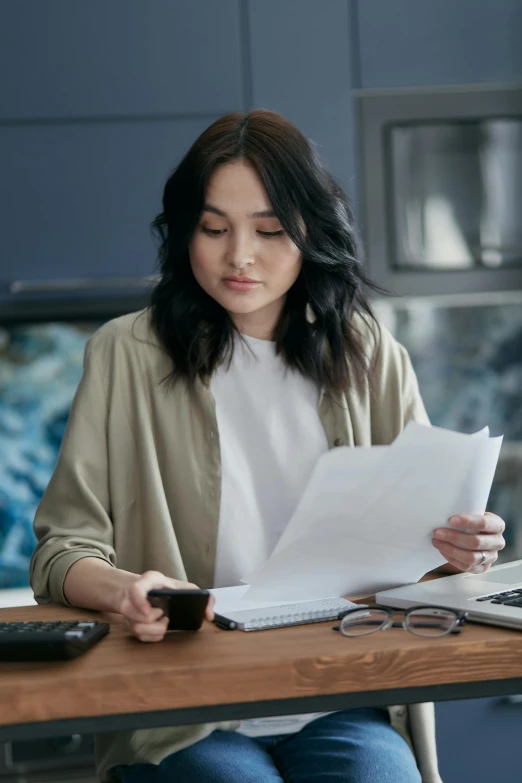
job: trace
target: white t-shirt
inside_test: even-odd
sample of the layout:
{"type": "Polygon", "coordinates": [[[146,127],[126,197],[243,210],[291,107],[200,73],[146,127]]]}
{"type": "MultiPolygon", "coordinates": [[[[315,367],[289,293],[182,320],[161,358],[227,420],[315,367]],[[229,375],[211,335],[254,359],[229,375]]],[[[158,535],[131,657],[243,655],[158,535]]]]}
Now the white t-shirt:
{"type": "MultiPolygon", "coordinates": [[[[245,343],[237,339],[231,365],[221,367],[213,376],[211,388],[215,401],[221,453],[222,475],[222,491],[214,587],[237,586],[268,558],[296,507],[318,458],[328,449],[327,439],[318,414],[318,391],[314,384],[299,373],[287,369],[275,350],[275,343],[243,336],[245,343]]],[[[298,730],[318,714],[242,721],[240,731],[251,736],[286,733],[298,730]]]]}

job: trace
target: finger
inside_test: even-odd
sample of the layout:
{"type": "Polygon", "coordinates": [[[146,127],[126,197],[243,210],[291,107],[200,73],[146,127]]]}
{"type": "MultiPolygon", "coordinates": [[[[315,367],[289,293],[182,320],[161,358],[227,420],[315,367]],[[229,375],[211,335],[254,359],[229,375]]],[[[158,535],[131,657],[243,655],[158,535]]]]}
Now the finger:
{"type": "Polygon", "coordinates": [[[132,633],[140,638],[146,636],[152,638],[163,638],[168,626],[169,618],[163,616],[160,620],[152,623],[145,623],[130,621],[129,624],[132,633]]]}
{"type": "Polygon", "coordinates": [[[138,640],[142,642],[150,643],[159,642],[163,640],[164,635],[159,636],[155,636],[147,634],[140,634],[142,635],[137,635],[138,640]]]}
{"type": "Polygon", "coordinates": [[[449,543],[454,546],[464,549],[479,551],[497,551],[504,548],[505,542],[501,534],[495,534],[463,533],[446,528],[441,528],[434,531],[434,538],[435,540],[449,543]]]}
{"type": "Polygon", "coordinates": [[[457,568],[459,571],[467,573],[470,571],[470,566],[457,560],[452,559],[448,559],[447,562],[451,565],[457,568]]]}
{"type": "Polygon", "coordinates": [[[492,530],[488,527],[487,532],[495,532],[504,533],[506,526],[505,521],[499,516],[491,512],[485,512],[484,516],[489,526],[492,525],[496,528],[492,530]]]}
{"type": "Polygon", "coordinates": [[[459,558],[453,556],[450,552],[446,553],[441,551],[441,553],[448,563],[459,569],[461,571],[469,573],[482,573],[488,570],[492,564],[496,561],[498,557],[497,553],[489,554],[484,562],[472,565],[466,562],[464,562],[459,558]]]}
{"type": "Polygon", "coordinates": [[[469,569],[469,573],[482,573],[486,571],[497,561],[498,557],[498,553],[490,553],[487,557],[484,563],[482,563],[469,569]]]}
{"type": "MultiPolygon", "coordinates": [[[[154,571],[147,571],[135,582],[132,585],[129,590],[129,598],[134,608],[145,617],[150,617],[153,608],[148,600],[147,595],[150,590],[165,587],[167,579],[162,573],[154,571]]],[[[154,608],[154,613],[157,614],[157,608],[154,608]]]]}
{"type": "Polygon", "coordinates": [[[205,610],[205,619],[209,621],[213,621],[214,617],[215,596],[211,593],[209,599],[207,606],[205,610]]]}
{"type": "Polygon", "coordinates": [[[133,592],[129,591],[126,601],[122,604],[122,614],[132,620],[138,622],[142,622],[149,623],[160,619],[164,614],[162,607],[153,607],[147,600],[144,604],[139,595],[133,592]]]}
{"type": "MultiPolygon", "coordinates": [[[[445,542],[434,542],[434,545],[449,562],[456,564],[456,562],[464,564],[466,569],[479,565],[483,559],[483,552],[462,549],[445,542]]],[[[491,562],[492,555],[496,557],[496,553],[486,553],[486,562],[491,562]]]]}
{"type": "Polygon", "coordinates": [[[164,581],[162,586],[173,589],[199,589],[198,585],[194,584],[195,583],[186,582],[167,577],[164,577],[164,581]]]}
{"type": "Polygon", "coordinates": [[[490,553],[486,558],[485,562],[480,562],[477,564],[463,568],[461,565],[457,565],[457,567],[469,573],[476,574],[483,573],[489,569],[493,563],[494,564],[498,557],[498,553],[490,553]]]}
{"type": "Polygon", "coordinates": [[[168,627],[169,619],[168,617],[162,617],[159,621],[152,623],[141,623],[131,622],[131,628],[136,635],[145,634],[152,636],[163,635],[168,627]]]}
{"type": "MultiPolygon", "coordinates": [[[[166,576],[159,572],[151,571],[146,571],[131,587],[129,591],[129,595],[133,604],[144,617],[151,617],[151,605],[147,596],[150,590],[159,588],[182,589],[197,589],[196,585],[171,578],[166,576]]],[[[163,613],[160,610],[160,617],[163,613]]]]}
{"type": "Polygon", "coordinates": [[[158,622],[166,616],[160,607],[151,608],[150,612],[146,614],[136,610],[130,605],[128,609],[125,607],[124,615],[131,623],[142,623],[150,626],[153,623],[158,622]]]}
{"type": "Polygon", "coordinates": [[[490,533],[503,533],[505,529],[505,522],[498,516],[487,511],[484,515],[461,514],[453,516],[448,520],[451,527],[475,532],[490,533]]]}

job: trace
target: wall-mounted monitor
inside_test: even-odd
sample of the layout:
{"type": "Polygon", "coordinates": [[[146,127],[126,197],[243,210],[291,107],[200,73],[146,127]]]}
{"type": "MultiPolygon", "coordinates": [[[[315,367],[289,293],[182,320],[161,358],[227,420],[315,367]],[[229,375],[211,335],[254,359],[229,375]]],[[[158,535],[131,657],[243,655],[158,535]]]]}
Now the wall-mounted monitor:
{"type": "Polygon", "coordinates": [[[358,95],[363,233],[370,276],[385,288],[399,294],[454,294],[496,290],[522,289],[522,86],[498,87],[469,85],[460,87],[375,91],[361,91],[358,95]]]}

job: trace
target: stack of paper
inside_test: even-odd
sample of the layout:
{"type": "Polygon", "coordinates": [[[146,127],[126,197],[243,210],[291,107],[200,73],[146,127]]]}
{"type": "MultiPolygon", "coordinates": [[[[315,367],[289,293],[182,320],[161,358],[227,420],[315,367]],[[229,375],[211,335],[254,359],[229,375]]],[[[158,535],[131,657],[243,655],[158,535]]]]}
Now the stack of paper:
{"type": "Polygon", "coordinates": [[[320,458],[296,510],[268,561],[252,574],[247,574],[243,581],[251,585],[244,598],[256,602],[298,600],[369,593],[418,581],[424,574],[442,564],[445,560],[432,544],[433,529],[447,525],[449,517],[458,513],[484,513],[503,438],[490,438],[488,428],[472,436],[411,422],[390,446],[339,448],[330,451],[320,458]]]}

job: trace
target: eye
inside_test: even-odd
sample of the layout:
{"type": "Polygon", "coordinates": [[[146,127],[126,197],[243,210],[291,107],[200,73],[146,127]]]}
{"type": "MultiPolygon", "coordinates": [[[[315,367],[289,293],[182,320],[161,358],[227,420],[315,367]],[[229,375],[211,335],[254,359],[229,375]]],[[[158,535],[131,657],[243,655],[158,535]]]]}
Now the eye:
{"type": "Polygon", "coordinates": [[[272,232],[258,231],[257,233],[262,236],[268,238],[277,237],[275,236],[280,236],[285,232],[282,230],[277,230],[279,231],[272,232]]]}
{"type": "Polygon", "coordinates": [[[212,229],[202,226],[201,227],[201,231],[206,234],[212,236],[217,236],[221,235],[225,233],[226,229],[212,229]]]}

